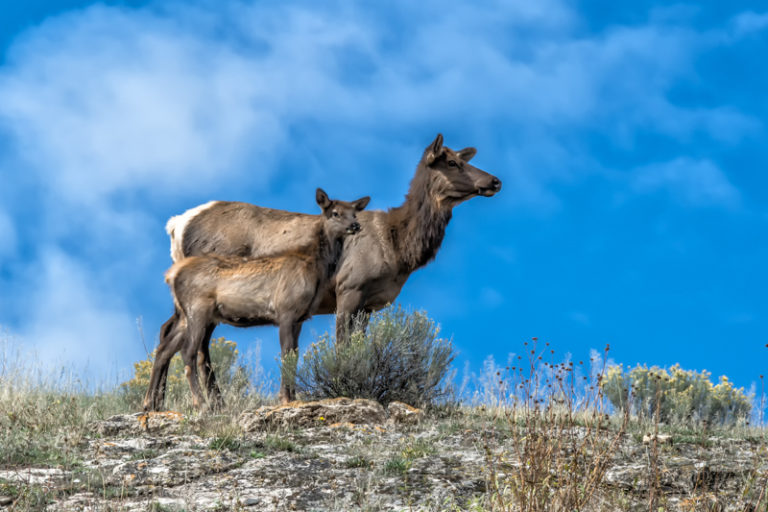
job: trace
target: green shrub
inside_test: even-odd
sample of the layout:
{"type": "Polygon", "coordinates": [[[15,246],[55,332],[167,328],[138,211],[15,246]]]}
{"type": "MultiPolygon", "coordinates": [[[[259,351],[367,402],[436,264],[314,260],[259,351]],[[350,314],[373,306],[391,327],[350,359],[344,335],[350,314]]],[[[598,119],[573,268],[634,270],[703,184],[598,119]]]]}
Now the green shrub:
{"type": "Polygon", "coordinates": [[[289,377],[295,373],[297,391],[304,399],[316,399],[342,397],[373,399],[385,405],[393,401],[401,401],[418,407],[432,404],[446,394],[446,380],[454,354],[451,341],[438,338],[439,327],[422,312],[407,312],[401,307],[390,307],[371,315],[367,333],[356,329],[347,343],[336,345],[330,335],[325,334],[312,344],[297,367],[295,355],[283,362],[283,370],[289,377]]]}
{"type": "Polygon", "coordinates": [[[641,419],[651,419],[659,410],[659,421],[666,422],[724,424],[732,424],[749,417],[751,410],[751,401],[742,388],[737,388],[723,375],[716,386],[710,380],[711,373],[705,371],[699,372],[681,369],[679,365],[675,365],[667,370],[654,366],[650,368],[639,365],[627,373],[621,366],[614,366],[608,369],[602,384],[605,395],[616,409],[624,411],[628,408],[641,419]]]}
{"type": "MultiPolygon", "coordinates": [[[[240,357],[236,343],[222,337],[211,341],[210,348],[211,363],[219,386],[226,399],[226,395],[242,396],[246,391],[250,382],[250,371],[240,357]]],[[[120,390],[130,407],[137,408],[141,406],[148,387],[155,355],[154,350],[150,357],[134,364],[134,377],[120,385],[120,390]]],[[[189,402],[191,397],[188,383],[184,370],[184,364],[178,352],[171,360],[167,376],[166,393],[166,404],[185,404],[189,402]]]]}

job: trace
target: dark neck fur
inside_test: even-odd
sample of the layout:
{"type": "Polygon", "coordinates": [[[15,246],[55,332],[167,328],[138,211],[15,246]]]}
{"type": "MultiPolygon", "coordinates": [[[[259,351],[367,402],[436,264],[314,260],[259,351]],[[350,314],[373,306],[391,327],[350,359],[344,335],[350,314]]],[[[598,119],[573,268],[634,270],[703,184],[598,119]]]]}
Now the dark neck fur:
{"type": "Polygon", "coordinates": [[[451,218],[452,212],[451,208],[437,204],[430,192],[431,183],[429,171],[421,161],[412,181],[404,203],[399,207],[390,209],[388,213],[391,235],[402,267],[408,271],[413,271],[426,264],[434,258],[442,242],[447,225],[451,218]]]}
{"type": "Polygon", "coordinates": [[[325,229],[321,227],[318,233],[318,254],[319,258],[318,262],[321,266],[320,270],[324,273],[323,277],[328,280],[336,271],[343,247],[343,235],[335,238],[329,235],[325,229]]]}

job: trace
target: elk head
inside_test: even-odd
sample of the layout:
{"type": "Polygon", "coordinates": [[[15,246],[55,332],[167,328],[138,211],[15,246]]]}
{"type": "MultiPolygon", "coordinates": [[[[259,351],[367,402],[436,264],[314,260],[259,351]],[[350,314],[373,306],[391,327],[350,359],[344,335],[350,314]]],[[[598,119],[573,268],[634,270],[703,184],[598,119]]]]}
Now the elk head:
{"type": "Polygon", "coordinates": [[[353,234],[359,232],[361,227],[356,218],[356,213],[363,210],[370,201],[370,197],[366,196],[355,201],[349,202],[338,200],[331,200],[325,192],[320,187],[316,191],[316,198],[317,204],[322,208],[322,214],[325,218],[326,232],[331,238],[338,238],[348,234],[353,234]]]}
{"type": "Polygon", "coordinates": [[[431,193],[441,203],[445,202],[452,206],[476,196],[491,197],[501,190],[501,181],[496,177],[468,163],[476,155],[476,149],[471,147],[455,151],[443,145],[443,136],[439,133],[436,138],[425,150],[422,162],[430,173],[431,193]]]}

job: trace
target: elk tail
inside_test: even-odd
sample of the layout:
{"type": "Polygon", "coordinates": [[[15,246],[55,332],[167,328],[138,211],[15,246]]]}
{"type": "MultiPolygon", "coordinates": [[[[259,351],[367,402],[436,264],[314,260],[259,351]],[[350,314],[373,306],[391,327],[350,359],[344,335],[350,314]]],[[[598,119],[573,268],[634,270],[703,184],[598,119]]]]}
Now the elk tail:
{"type": "Polygon", "coordinates": [[[165,228],[167,233],[170,237],[170,254],[173,261],[175,262],[179,261],[185,257],[183,247],[183,239],[186,228],[190,221],[202,212],[217,203],[219,201],[212,201],[188,210],[182,214],[171,217],[167,222],[165,228]]]}

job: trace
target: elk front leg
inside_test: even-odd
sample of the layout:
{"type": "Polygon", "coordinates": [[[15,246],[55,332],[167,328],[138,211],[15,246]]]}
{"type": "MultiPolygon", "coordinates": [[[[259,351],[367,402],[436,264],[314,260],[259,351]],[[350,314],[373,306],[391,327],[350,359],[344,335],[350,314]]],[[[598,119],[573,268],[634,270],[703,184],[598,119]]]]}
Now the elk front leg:
{"type": "Polygon", "coordinates": [[[196,325],[192,322],[189,327],[189,334],[186,338],[185,343],[182,349],[182,357],[185,367],[185,373],[191,390],[193,401],[193,405],[196,409],[200,409],[205,402],[199,380],[197,359],[197,355],[202,349],[202,344],[206,344],[210,341],[204,337],[208,331],[209,326],[196,325]]]}
{"type": "Polygon", "coordinates": [[[346,290],[337,294],[336,329],[336,344],[343,344],[347,342],[352,333],[354,324],[354,319],[362,310],[364,304],[362,292],[357,290],[346,290]]]}
{"type": "MultiPolygon", "coordinates": [[[[302,323],[294,320],[281,322],[279,328],[279,335],[281,347],[281,362],[284,368],[286,364],[286,358],[290,355],[295,355],[298,359],[298,339],[301,331],[302,323]]],[[[290,369],[291,375],[287,377],[285,368],[282,371],[279,397],[281,404],[287,404],[295,399],[295,366],[290,369]]]]}

